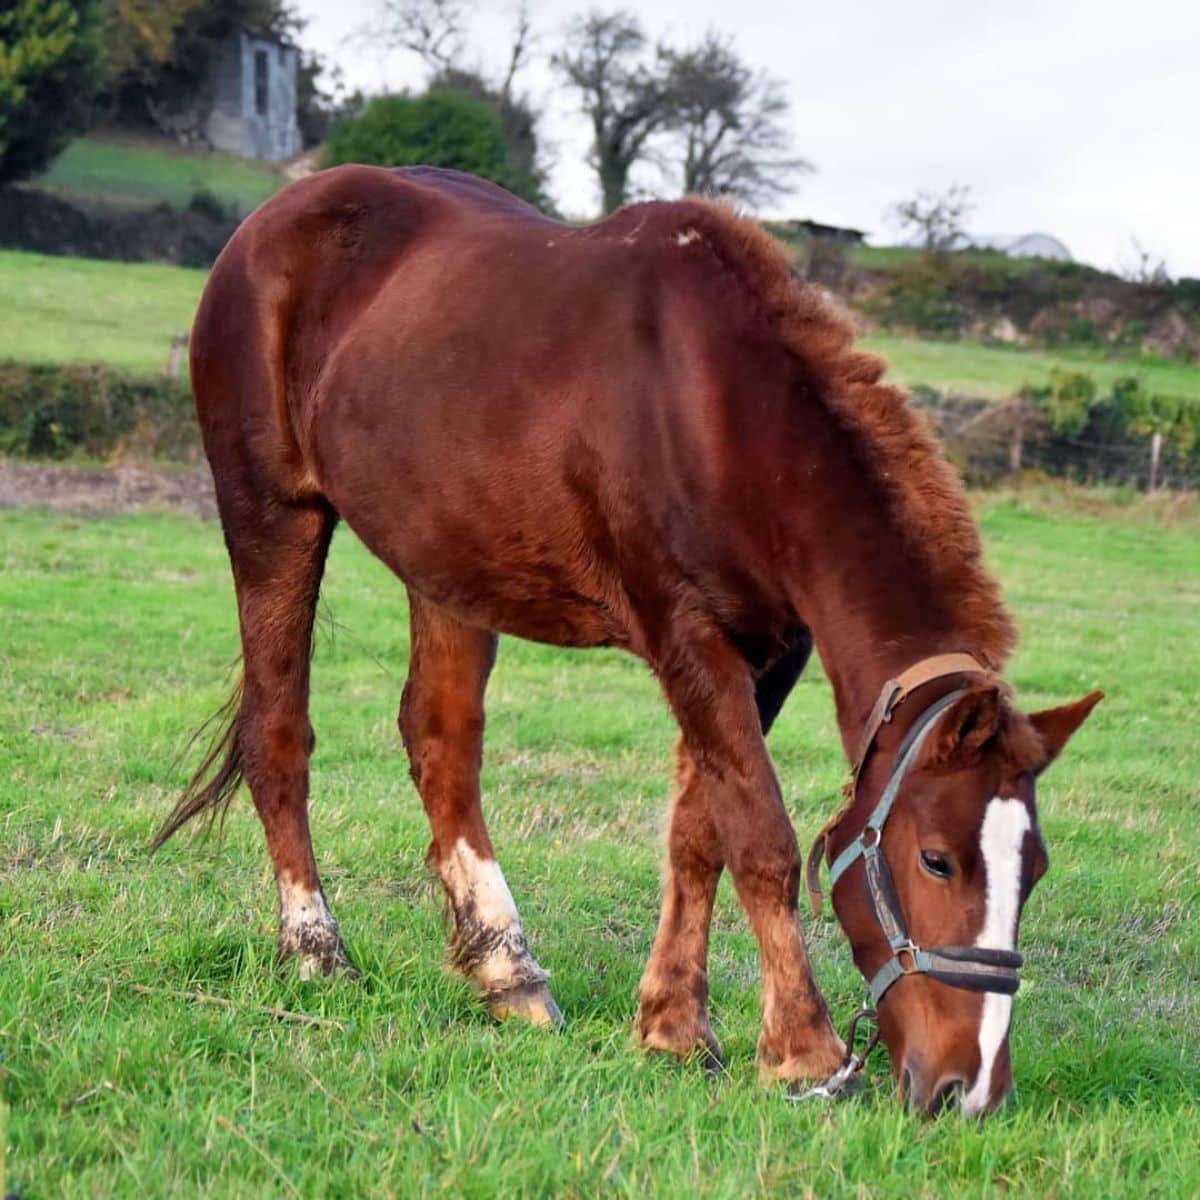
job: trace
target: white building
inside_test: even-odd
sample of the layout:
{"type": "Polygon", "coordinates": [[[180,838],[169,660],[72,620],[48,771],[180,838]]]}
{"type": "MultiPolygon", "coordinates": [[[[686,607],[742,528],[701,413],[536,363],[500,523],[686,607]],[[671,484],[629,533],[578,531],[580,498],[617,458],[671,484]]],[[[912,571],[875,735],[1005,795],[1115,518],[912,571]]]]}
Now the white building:
{"type": "Polygon", "coordinates": [[[276,40],[242,30],[229,37],[216,58],[209,79],[209,104],[203,131],[214,149],[244,157],[277,160],[294,158],[301,148],[297,116],[297,93],[298,49],[276,40]]]}

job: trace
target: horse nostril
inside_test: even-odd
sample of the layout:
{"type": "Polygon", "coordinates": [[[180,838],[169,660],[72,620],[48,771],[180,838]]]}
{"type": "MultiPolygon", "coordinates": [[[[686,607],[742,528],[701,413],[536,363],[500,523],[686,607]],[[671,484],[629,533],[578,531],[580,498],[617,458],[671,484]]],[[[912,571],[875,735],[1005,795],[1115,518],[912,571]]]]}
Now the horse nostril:
{"type": "Polygon", "coordinates": [[[913,1100],[913,1079],[911,1071],[907,1066],[902,1070],[902,1090],[906,1103],[912,1104],[913,1100]]]}
{"type": "Polygon", "coordinates": [[[930,1115],[935,1117],[950,1109],[959,1107],[962,1100],[964,1086],[961,1080],[954,1079],[945,1083],[938,1091],[930,1103],[929,1108],[930,1115]]]}

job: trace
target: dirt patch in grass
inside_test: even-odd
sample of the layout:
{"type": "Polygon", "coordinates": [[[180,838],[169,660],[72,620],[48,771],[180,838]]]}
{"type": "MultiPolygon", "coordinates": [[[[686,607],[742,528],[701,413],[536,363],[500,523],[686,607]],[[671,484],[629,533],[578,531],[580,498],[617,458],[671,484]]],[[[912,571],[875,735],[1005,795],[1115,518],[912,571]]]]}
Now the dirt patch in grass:
{"type": "Polygon", "coordinates": [[[43,508],[80,515],[107,516],[158,510],[183,511],[213,519],[217,513],[211,477],[207,469],[174,469],[127,465],[108,467],[69,466],[16,462],[0,459],[0,508],[43,508]]]}

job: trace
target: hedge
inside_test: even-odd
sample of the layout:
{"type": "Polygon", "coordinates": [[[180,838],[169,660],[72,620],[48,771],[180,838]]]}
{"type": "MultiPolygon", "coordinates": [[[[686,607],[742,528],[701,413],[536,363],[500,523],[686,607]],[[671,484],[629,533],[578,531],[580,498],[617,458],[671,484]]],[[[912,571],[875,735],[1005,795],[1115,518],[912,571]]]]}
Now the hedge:
{"type": "Polygon", "coordinates": [[[191,461],[200,457],[200,441],[189,384],[186,379],[133,375],[105,366],[65,366],[0,363],[0,453],[19,458],[56,459],[82,458],[105,461],[131,455],[140,458],[191,461]]]}

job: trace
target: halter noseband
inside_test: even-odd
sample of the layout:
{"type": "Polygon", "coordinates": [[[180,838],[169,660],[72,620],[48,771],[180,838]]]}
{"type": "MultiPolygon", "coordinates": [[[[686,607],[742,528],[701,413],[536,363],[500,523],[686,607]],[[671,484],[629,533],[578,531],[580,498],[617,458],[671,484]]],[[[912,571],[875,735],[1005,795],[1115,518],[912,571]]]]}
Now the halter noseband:
{"type": "MultiPolygon", "coordinates": [[[[1015,951],[974,946],[943,946],[923,949],[911,940],[887,862],[881,850],[883,830],[900,789],[937,719],[966,692],[957,689],[939,698],[920,714],[906,735],[880,799],[861,832],[841,852],[830,866],[830,889],[859,858],[863,858],[868,894],[874,915],[891,948],[891,956],[868,982],[871,1001],[876,1007],[893,984],[905,975],[925,974],[944,983],[967,990],[1013,994],[1019,987],[1018,971],[1024,957],[1015,951]]],[[[958,673],[985,673],[979,663],[969,655],[955,654],[924,660],[885,684],[865,731],[849,789],[852,804],[860,772],[881,725],[890,720],[895,707],[915,688],[934,679],[958,673]]],[[[826,854],[830,832],[844,814],[845,809],[818,834],[808,858],[808,890],[815,912],[820,908],[819,866],[826,854]]]]}

